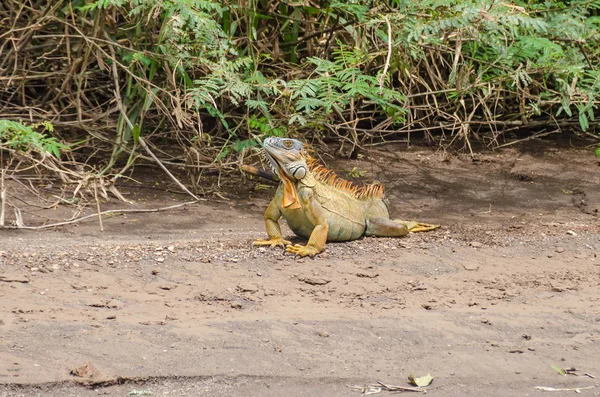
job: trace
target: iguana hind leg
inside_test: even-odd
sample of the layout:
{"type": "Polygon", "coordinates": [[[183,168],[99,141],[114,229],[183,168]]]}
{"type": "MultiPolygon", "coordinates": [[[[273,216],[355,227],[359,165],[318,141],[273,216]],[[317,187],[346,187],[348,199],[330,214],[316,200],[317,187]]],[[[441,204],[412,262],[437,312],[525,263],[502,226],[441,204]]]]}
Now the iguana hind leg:
{"type": "Polygon", "coordinates": [[[392,220],[385,218],[376,217],[369,219],[366,235],[382,237],[400,237],[404,236],[410,232],[418,232],[434,230],[440,226],[410,221],[396,220],[392,220]]]}

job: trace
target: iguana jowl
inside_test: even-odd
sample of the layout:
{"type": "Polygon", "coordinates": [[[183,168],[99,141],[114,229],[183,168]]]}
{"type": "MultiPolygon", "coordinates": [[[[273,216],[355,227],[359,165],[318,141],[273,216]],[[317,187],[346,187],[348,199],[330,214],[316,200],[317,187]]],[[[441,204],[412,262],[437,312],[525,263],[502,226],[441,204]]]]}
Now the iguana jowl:
{"type": "Polygon", "coordinates": [[[399,237],[412,232],[433,230],[440,226],[407,221],[391,220],[388,207],[383,196],[383,186],[376,184],[359,187],[338,177],[331,171],[319,165],[306,155],[301,142],[293,139],[271,137],[264,140],[264,156],[273,170],[282,180],[264,215],[268,239],[260,239],[253,242],[254,246],[287,246],[286,251],[302,256],[312,256],[322,251],[327,241],[343,241],[354,240],[364,236],[399,237]],[[306,246],[295,244],[283,239],[278,221],[283,215],[294,234],[309,239],[306,246]]]}

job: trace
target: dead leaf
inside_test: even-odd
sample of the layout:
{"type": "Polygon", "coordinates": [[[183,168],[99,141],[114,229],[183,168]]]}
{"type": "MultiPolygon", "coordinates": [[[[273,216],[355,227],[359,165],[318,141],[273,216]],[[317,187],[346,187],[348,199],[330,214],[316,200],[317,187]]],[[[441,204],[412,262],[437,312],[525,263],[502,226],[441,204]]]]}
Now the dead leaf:
{"type": "Polygon", "coordinates": [[[362,393],[362,395],[369,395],[381,393],[382,391],[397,392],[405,391],[410,392],[415,392],[426,393],[426,389],[421,389],[418,387],[412,387],[398,386],[388,385],[378,381],[378,384],[372,384],[360,386],[348,386],[353,389],[362,393]]]}
{"type": "Polygon", "coordinates": [[[95,368],[92,364],[88,362],[81,366],[70,370],[70,375],[81,378],[96,379],[100,378],[100,373],[97,368],[95,368]]]}
{"type": "Polygon", "coordinates": [[[408,378],[410,383],[416,386],[421,387],[425,387],[430,385],[434,378],[428,373],[427,375],[420,377],[416,378],[411,374],[408,378]]]}

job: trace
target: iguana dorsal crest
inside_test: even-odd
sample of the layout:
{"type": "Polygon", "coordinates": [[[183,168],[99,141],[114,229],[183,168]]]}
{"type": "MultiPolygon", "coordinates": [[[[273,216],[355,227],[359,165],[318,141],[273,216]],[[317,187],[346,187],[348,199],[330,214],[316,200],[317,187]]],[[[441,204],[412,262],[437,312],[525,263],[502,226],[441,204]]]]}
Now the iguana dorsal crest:
{"type": "Polygon", "coordinates": [[[358,185],[339,177],[331,170],[322,165],[315,159],[307,155],[307,164],[314,179],[324,184],[332,187],[339,191],[344,192],[353,197],[358,199],[375,198],[383,198],[384,194],[384,187],[379,183],[375,183],[362,186],[358,185]]]}

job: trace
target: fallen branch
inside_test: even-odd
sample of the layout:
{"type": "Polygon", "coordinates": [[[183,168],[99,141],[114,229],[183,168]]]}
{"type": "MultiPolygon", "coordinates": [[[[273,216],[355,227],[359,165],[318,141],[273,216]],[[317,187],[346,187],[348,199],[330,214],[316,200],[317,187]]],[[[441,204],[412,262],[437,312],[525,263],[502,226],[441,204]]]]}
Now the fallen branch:
{"type": "Polygon", "coordinates": [[[594,386],[575,388],[556,388],[550,387],[536,386],[535,389],[539,389],[538,390],[551,392],[558,391],[574,391],[578,393],[582,390],[586,390],[591,389],[596,387],[598,386],[594,386]]]}
{"type": "MultiPolygon", "coordinates": [[[[114,55],[114,49],[111,45],[110,49],[113,56],[113,75],[115,86],[115,90],[114,90],[117,106],[124,119],[131,130],[134,131],[134,126],[125,111],[120,93],[120,86],[118,78],[118,72],[116,66],[116,61],[114,55]]],[[[197,201],[201,200],[189,190],[177,179],[155,155],[150,149],[143,138],[140,135],[138,142],[142,148],[146,151],[159,166],[181,189],[187,193],[197,201]]]]}
{"type": "Polygon", "coordinates": [[[184,191],[187,193],[197,201],[201,200],[184,186],[166,167],[154,154],[147,145],[144,139],[141,136],[138,141],[140,145],[154,160],[165,173],[184,191]]]}
{"type": "Polygon", "coordinates": [[[378,384],[372,384],[361,386],[348,386],[353,389],[360,392],[364,395],[369,395],[376,394],[380,393],[384,391],[391,392],[403,392],[401,391],[412,392],[427,393],[427,390],[422,388],[416,387],[411,387],[399,386],[387,385],[381,382],[376,383],[378,384]]]}
{"type": "MultiPolygon", "coordinates": [[[[197,201],[201,200],[184,186],[166,167],[156,156],[150,149],[143,138],[139,136],[138,141],[140,145],[169,177],[184,191],[187,193],[197,201]]],[[[114,92],[116,97],[117,105],[124,119],[127,123],[130,129],[133,131],[134,127],[132,123],[124,110],[119,90],[118,84],[114,92]]],[[[118,83],[116,80],[116,84],[118,83]]]]}
{"type": "Polygon", "coordinates": [[[426,390],[418,387],[409,387],[399,386],[387,385],[381,382],[377,383],[383,387],[385,391],[400,391],[421,392],[426,392],[426,390]]]}
{"type": "Polygon", "coordinates": [[[388,43],[388,48],[384,68],[382,72],[379,77],[379,83],[380,95],[384,94],[383,93],[383,87],[386,76],[388,72],[389,67],[392,53],[392,28],[388,17],[386,14],[385,19],[387,25],[388,43]]]}
{"type": "Polygon", "coordinates": [[[352,19],[342,24],[337,24],[327,29],[326,29],[308,34],[297,40],[292,42],[285,42],[279,45],[281,48],[285,48],[295,46],[303,42],[318,36],[336,31],[344,28],[357,22],[358,21],[354,19],[352,19]]]}
{"type": "Polygon", "coordinates": [[[87,219],[104,215],[111,214],[138,213],[145,213],[160,212],[182,207],[202,201],[206,201],[206,199],[199,199],[197,200],[183,203],[171,206],[152,209],[130,209],[108,210],[67,221],[38,226],[29,226],[21,225],[0,227],[0,229],[22,229],[35,230],[44,229],[78,223],[87,219]]]}
{"type": "MultiPolygon", "coordinates": [[[[5,173],[7,171],[3,168],[4,169],[0,169],[0,228],[4,226],[5,214],[5,209],[6,191],[4,185],[5,177],[5,173]]],[[[0,164],[2,164],[1,160],[0,164]]]]}
{"type": "Polygon", "coordinates": [[[533,140],[539,138],[553,134],[562,132],[559,130],[555,130],[551,131],[540,133],[535,134],[525,138],[513,141],[494,147],[494,149],[497,149],[513,145],[527,141],[533,140]]]}
{"type": "Polygon", "coordinates": [[[245,172],[249,174],[261,177],[270,181],[274,181],[277,182],[278,180],[275,175],[271,172],[266,170],[257,168],[257,167],[244,164],[242,164],[241,169],[245,172]]]}
{"type": "Polygon", "coordinates": [[[101,214],[99,198],[98,199],[97,185],[97,181],[94,181],[94,194],[96,203],[96,207],[98,216],[100,231],[103,232],[104,230],[102,218],[101,214]]]}

